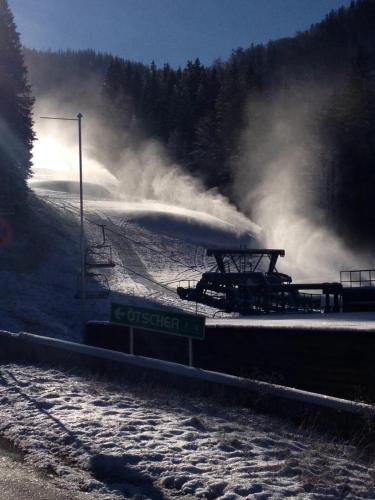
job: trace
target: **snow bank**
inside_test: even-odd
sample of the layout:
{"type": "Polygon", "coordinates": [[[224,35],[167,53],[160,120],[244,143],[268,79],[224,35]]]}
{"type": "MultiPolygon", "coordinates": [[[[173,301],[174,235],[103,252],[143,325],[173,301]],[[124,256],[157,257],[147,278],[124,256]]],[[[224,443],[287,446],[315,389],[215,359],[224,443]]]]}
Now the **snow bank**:
{"type": "MultiPolygon", "coordinates": [[[[40,181],[32,180],[28,183],[33,190],[42,190],[62,192],[79,195],[80,189],[79,183],[74,181],[64,180],[50,180],[40,181]]],[[[84,193],[85,197],[97,199],[111,199],[112,197],[110,191],[103,186],[98,184],[85,182],[84,187],[84,193]]]]}
{"type": "Polygon", "coordinates": [[[291,329],[302,330],[321,331],[330,332],[339,331],[343,333],[355,330],[360,331],[365,331],[371,333],[375,333],[375,312],[366,312],[362,313],[331,313],[321,314],[317,313],[272,315],[257,317],[229,318],[207,319],[206,325],[211,327],[220,328],[228,327],[245,328],[253,327],[257,328],[278,329],[291,329]]]}
{"type": "Polygon", "coordinates": [[[250,410],[219,405],[151,385],[126,383],[105,384],[99,380],[84,378],[55,370],[7,364],[0,367],[0,428],[3,435],[13,440],[28,453],[28,461],[54,473],[72,486],[87,492],[91,498],[113,499],[127,497],[156,499],[161,498],[207,498],[225,500],[241,498],[280,498],[293,497],[299,499],[328,498],[375,498],[373,478],[375,472],[373,464],[360,458],[356,449],[339,441],[333,443],[313,431],[306,432],[275,418],[259,415],[250,410]]]}

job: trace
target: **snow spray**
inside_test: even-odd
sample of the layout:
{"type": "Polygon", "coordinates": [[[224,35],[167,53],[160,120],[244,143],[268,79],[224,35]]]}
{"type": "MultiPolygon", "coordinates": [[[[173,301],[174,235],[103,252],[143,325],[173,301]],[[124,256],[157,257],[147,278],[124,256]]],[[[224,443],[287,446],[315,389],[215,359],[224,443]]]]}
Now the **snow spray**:
{"type": "Polygon", "coordinates": [[[264,246],[271,248],[282,248],[286,250],[286,256],[282,263],[283,270],[298,280],[320,281],[325,280],[337,281],[339,270],[347,268],[352,269],[358,267],[358,256],[354,256],[344,244],[324,223],[324,213],[319,211],[317,200],[322,188],[321,179],[322,166],[319,157],[319,144],[313,130],[312,117],[314,94],[310,89],[307,97],[305,92],[296,97],[296,92],[285,91],[274,99],[248,103],[248,126],[242,135],[240,143],[240,159],[234,167],[235,179],[234,189],[241,209],[246,213],[251,213],[253,218],[263,229],[262,237],[264,246]]]}

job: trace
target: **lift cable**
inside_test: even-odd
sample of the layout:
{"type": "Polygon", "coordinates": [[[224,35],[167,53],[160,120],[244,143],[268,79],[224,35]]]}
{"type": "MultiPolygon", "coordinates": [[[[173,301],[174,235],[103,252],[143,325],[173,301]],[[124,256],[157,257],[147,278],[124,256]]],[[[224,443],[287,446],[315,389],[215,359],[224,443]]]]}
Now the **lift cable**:
{"type": "MultiPolygon", "coordinates": [[[[127,240],[135,244],[142,246],[147,249],[164,257],[171,261],[181,265],[190,270],[201,272],[198,266],[193,266],[189,265],[182,261],[171,256],[169,256],[162,252],[142,242],[125,235],[124,233],[117,231],[106,226],[106,230],[111,233],[122,238],[127,240]]],[[[85,216],[85,220],[94,225],[99,227],[99,224],[86,217],[85,216]]],[[[203,265],[199,267],[204,267],[203,265]]]]}
{"type": "Polygon", "coordinates": [[[163,284],[152,279],[140,273],[135,271],[127,266],[119,262],[116,262],[116,266],[117,265],[123,268],[129,272],[143,278],[144,279],[151,282],[156,285],[161,287],[165,289],[169,292],[176,293],[174,290],[168,287],[163,284]]]}
{"type": "MultiPolygon", "coordinates": [[[[123,232],[117,231],[106,226],[106,230],[135,244],[142,246],[147,249],[164,257],[173,262],[181,265],[189,269],[194,271],[201,272],[201,269],[207,267],[204,265],[197,265],[193,266],[171,256],[166,255],[165,253],[150,246],[140,241],[125,235],[123,232]]],[[[73,204],[65,201],[62,205],[54,201],[48,200],[49,202],[58,206],[59,208],[63,207],[69,211],[77,213],[80,210],[73,204]]],[[[88,217],[84,215],[84,219],[91,224],[99,227],[103,225],[92,220],[88,217]]],[[[108,220],[114,225],[111,219],[108,220]]],[[[102,214],[97,214],[102,218],[102,214]]],[[[193,245],[197,248],[200,246],[193,245]]]]}
{"type": "MultiPolygon", "coordinates": [[[[169,260],[188,268],[180,272],[181,273],[189,271],[196,271],[200,276],[201,271],[198,267],[202,268],[206,266],[191,266],[180,260],[166,254],[140,241],[134,239],[120,232],[106,226],[106,231],[116,235],[133,243],[141,246],[153,252],[168,258],[169,260]]],[[[120,263],[115,263],[132,273],[141,277],[171,292],[175,293],[174,290],[166,286],[166,285],[179,282],[180,281],[187,281],[192,280],[196,277],[184,277],[178,278],[165,282],[157,282],[143,275],[120,263]]],[[[78,209],[73,204],[66,202],[62,205],[51,200],[47,200],[52,204],[56,205],[60,208],[62,207],[72,212],[78,212],[78,209]]],[[[98,227],[102,227],[103,225],[96,222],[85,216],[85,220],[89,223],[98,227]]]]}

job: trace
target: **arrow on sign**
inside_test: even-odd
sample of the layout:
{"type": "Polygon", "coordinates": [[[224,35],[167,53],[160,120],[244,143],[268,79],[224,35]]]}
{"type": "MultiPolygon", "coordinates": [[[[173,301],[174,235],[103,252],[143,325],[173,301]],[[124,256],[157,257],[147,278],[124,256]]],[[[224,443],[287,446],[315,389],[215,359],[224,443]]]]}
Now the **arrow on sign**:
{"type": "Polygon", "coordinates": [[[118,321],[122,321],[123,320],[125,316],[125,312],[121,307],[117,307],[114,312],[115,319],[116,318],[118,321]]]}

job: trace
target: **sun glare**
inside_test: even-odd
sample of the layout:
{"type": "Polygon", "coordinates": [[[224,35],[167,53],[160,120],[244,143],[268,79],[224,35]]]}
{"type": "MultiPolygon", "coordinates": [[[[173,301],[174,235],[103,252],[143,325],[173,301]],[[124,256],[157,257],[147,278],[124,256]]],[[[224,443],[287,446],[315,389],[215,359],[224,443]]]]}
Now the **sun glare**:
{"type": "MultiPolygon", "coordinates": [[[[64,144],[64,142],[49,135],[42,135],[35,143],[33,150],[33,181],[48,180],[60,180],[79,181],[78,145],[75,147],[64,144]]],[[[117,179],[103,166],[95,160],[83,156],[83,172],[84,180],[88,182],[99,183],[109,186],[113,186],[117,184],[117,179]]]]}

